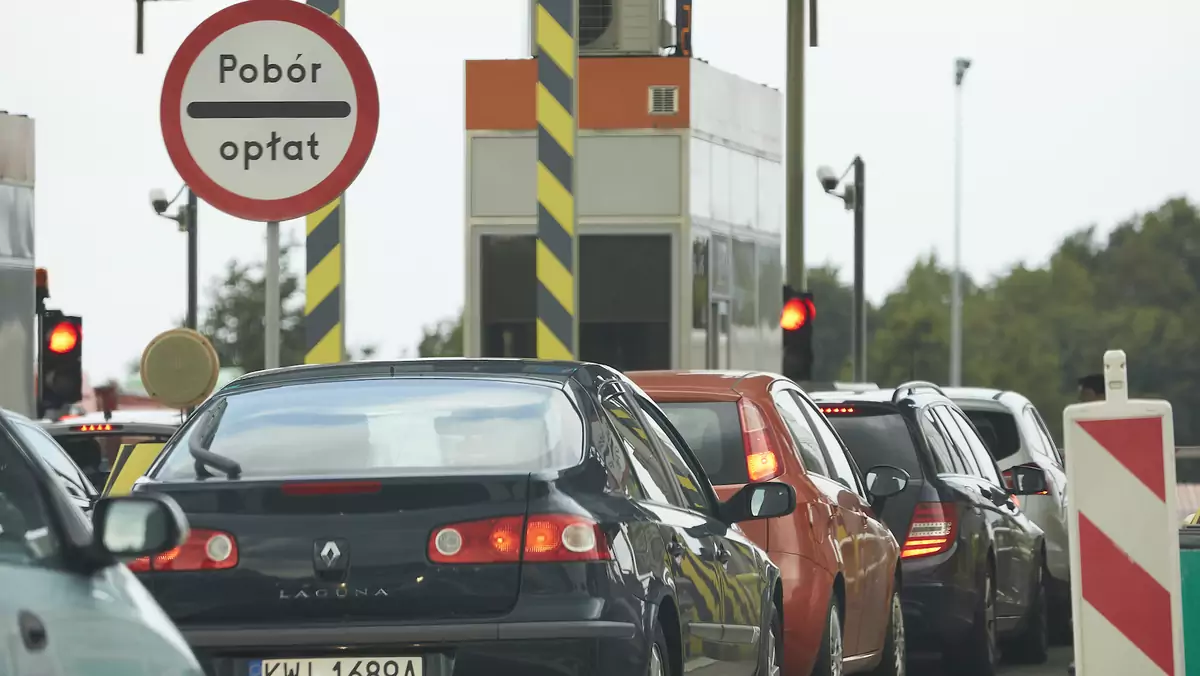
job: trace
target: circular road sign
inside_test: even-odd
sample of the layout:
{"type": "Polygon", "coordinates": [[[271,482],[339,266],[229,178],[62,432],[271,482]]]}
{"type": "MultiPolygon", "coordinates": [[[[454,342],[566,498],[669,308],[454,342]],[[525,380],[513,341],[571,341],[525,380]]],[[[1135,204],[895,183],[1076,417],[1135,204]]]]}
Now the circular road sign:
{"type": "Polygon", "coordinates": [[[254,221],[280,221],[307,215],[330,203],[352,183],[365,164],[376,139],[379,114],[378,86],[367,58],[354,38],[338,23],[320,11],[296,0],[248,0],[217,12],[199,25],[182,43],[167,70],[160,101],[160,120],[166,148],[179,174],[200,199],[231,215],[254,221]]]}
{"type": "Polygon", "coordinates": [[[177,409],[185,409],[203,402],[215,388],[219,373],[219,360],[216,351],[206,338],[194,330],[181,328],[166,331],[153,338],[143,351],[140,364],[140,373],[143,384],[148,394],[161,404],[177,409]]]}

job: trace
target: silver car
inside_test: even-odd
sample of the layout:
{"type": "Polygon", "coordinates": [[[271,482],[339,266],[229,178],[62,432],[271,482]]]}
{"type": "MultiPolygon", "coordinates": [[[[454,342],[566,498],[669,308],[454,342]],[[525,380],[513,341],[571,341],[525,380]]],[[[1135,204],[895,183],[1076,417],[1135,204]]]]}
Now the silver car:
{"type": "Polygon", "coordinates": [[[1058,642],[1069,642],[1071,638],[1071,610],[1069,542],[1067,520],[1067,482],[1064,460],[1040,413],[1027,398],[1015,392],[978,388],[945,388],[945,394],[964,411],[979,431],[1008,481],[1008,470],[1020,465],[1035,466],[1044,472],[1048,490],[1041,494],[1021,497],[1022,510],[1045,532],[1045,542],[1051,637],[1058,642]]]}

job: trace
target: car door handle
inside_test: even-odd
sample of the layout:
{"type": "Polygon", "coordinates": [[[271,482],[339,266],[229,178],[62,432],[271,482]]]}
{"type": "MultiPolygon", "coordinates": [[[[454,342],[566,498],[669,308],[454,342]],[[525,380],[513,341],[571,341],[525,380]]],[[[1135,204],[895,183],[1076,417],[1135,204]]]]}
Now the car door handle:
{"type": "Polygon", "coordinates": [[[672,539],[667,545],[666,548],[669,555],[673,558],[680,558],[684,556],[685,550],[683,545],[677,540],[672,539]]]}
{"type": "Polygon", "coordinates": [[[41,620],[31,612],[22,610],[18,615],[18,625],[25,648],[33,653],[44,650],[48,642],[47,630],[41,620]]]}
{"type": "Polygon", "coordinates": [[[718,562],[723,565],[728,563],[731,559],[731,555],[727,548],[721,547],[716,551],[715,557],[718,562]]]}

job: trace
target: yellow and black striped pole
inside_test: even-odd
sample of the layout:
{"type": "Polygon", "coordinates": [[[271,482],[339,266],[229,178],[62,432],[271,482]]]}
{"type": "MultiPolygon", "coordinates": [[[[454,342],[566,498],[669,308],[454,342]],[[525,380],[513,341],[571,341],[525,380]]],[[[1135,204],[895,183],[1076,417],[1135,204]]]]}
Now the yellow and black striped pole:
{"type": "Polygon", "coordinates": [[[577,278],[578,244],[575,197],[575,156],[578,133],[577,102],[578,42],[578,0],[538,0],[534,27],[536,37],[538,78],[536,90],[537,145],[537,198],[538,204],[536,261],[537,287],[537,358],[574,360],[578,344],[578,289],[577,278]]]}
{"type": "MultiPolygon", "coordinates": [[[[345,231],[344,194],[306,218],[306,269],[304,334],[306,338],[304,363],[309,364],[337,363],[344,360],[346,355],[344,326],[345,306],[345,255],[344,251],[345,231]]],[[[345,0],[307,0],[307,4],[329,15],[336,21],[344,25],[344,12],[345,0]]]]}

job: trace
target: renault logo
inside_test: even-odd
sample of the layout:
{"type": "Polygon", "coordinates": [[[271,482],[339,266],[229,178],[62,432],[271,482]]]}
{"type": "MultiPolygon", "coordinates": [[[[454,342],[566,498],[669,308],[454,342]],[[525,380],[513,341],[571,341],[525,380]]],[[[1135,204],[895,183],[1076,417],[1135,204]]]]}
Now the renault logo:
{"type": "Polygon", "coordinates": [[[345,540],[335,539],[328,540],[318,540],[314,542],[314,568],[319,571],[336,571],[345,570],[348,565],[348,545],[345,540]]]}

